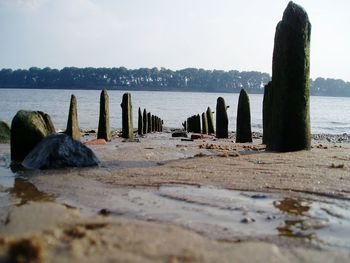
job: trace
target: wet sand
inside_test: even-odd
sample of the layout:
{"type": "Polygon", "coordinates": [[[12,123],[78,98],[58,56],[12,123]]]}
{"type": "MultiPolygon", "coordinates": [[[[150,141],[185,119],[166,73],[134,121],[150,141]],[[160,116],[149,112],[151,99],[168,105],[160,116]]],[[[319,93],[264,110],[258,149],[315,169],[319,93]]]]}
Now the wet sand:
{"type": "MultiPolygon", "coordinates": [[[[87,261],[139,262],[229,262],[234,258],[242,262],[262,261],[267,262],[316,262],[325,261],[344,262],[349,261],[350,212],[350,143],[321,136],[313,142],[313,150],[290,153],[266,153],[260,139],[255,139],[253,144],[234,144],[232,139],[223,140],[203,139],[193,141],[183,141],[179,138],[171,138],[169,133],[147,134],[137,142],[125,142],[117,137],[107,145],[89,145],[101,161],[100,167],[95,168],[24,172],[20,178],[13,179],[16,186],[4,185],[1,190],[2,198],[6,204],[2,205],[0,233],[0,262],[9,255],[12,248],[20,241],[30,247],[39,247],[40,253],[36,255],[40,260],[48,262],[74,262],[80,259],[87,261]]],[[[8,161],[9,145],[1,145],[0,152],[3,167],[8,161]]]]}

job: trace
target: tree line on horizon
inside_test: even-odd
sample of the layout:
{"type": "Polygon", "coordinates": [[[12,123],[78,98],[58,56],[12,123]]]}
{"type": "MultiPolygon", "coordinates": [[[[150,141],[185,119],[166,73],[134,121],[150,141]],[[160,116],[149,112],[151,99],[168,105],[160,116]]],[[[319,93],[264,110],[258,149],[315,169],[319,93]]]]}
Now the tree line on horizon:
{"type": "MultiPolygon", "coordinates": [[[[241,71],[233,70],[229,71],[217,70],[208,70],[192,68],[177,70],[151,68],[129,69],[124,67],[114,68],[89,68],[66,67],[60,70],[47,67],[42,69],[35,67],[27,69],[4,69],[0,70],[0,88],[5,88],[74,89],[99,89],[103,88],[123,90],[140,90],[181,91],[216,92],[239,92],[242,88],[246,89],[249,93],[263,93],[264,87],[271,79],[270,74],[254,71],[241,71]]],[[[350,83],[339,79],[330,79],[318,78],[314,80],[310,80],[310,95],[346,96],[350,96],[350,83]]]]}

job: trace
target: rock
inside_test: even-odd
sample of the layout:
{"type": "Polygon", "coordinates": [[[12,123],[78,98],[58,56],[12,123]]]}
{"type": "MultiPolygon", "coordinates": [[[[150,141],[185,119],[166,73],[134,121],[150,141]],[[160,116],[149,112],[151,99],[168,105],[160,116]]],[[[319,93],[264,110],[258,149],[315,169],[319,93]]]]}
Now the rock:
{"type": "Polygon", "coordinates": [[[221,97],[220,96],[217,100],[216,113],[216,137],[219,138],[228,138],[228,123],[227,108],[224,99],[221,97]]]}
{"type": "Polygon", "coordinates": [[[11,160],[17,162],[21,162],[32,150],[40,141],[50,134],[55,133],[55,129],[49,115],[39,111],[26,111],[22,110],[18,111],[12,121],[11,128],[11,160]]]}
{"type": "Polygon", "coordinates": [[[249,97],[247,93],[244,89],[242,89],[239,96],[239,99],[237,111],[236,133],[236,143],[243,143],[252,142],[251,121],[250,108],[249,97]]]}
{"type": "Polygon", "coordinates": [[[9,143],[10,141],[11,134],[11,130],[9,124],[3,121],[0,121],[0,143],[9,143]]]}
{"type": "Polygon", "coordinates": [[[65,133],[73,138],[73,139],[78,140],[80,139],[81,135],[78,123],[77,104],[77,100],[75,96],[72,94],[71,96],[69,112],[68,116],[67,127],[65,133]]]}
{"type": "Polygon", "coordinates": [[[85,167],[94,166],[98,165],[99,161],[91,149],[90,149],[80,142],[65,134],[53,134],[48,136],[39,143],[26,157],[23,161],[22,164],[25,168],[30,169],[54,169],[68,167],[85,167]]]}
{"type": "Polygon", "coordinates": [[[210,107],[208,107],[206,112],[208,125],[208,134],[215,134],[214,123],[213,117],[213,113],[210,107]]]}
{"type": "Polygon", "coordinates": [[[109,97],[106,89],[105,89],[101,91],[100,100],[100,110],[99,121],[97,139],[103,139],[107,141],[111,141],[111,136],[109,118],[109,97]]]}
{"type": "Polygon", "coordinates": [[[145,108],[143,111],[143,134],[149,133],[148,132],[148,123],[147,112],[145,108]]]}
{"type": "Polygon", "coordinates": [[[106,140],[104,139],[93,139],[95,140],[90,140],[83,143],[83,144],[88,145],[102,145],[106,144],[106,140]]]}
{"type": "Polygon", "coordinates": [[[290,1],[281,20],[277,26],[276,30],[273,57],[271,93],[271,118],[269,121],[269,139],[267,142],[267,150],[281,152],[304,150],[309,150],[311,145],[310,121],[309,102],[310,56],[310,43],[311,27],[306,10],[290,1]]]}
{"type": "Polygon", "coordinates": [[[188,136],[187,132],[185,131],[176,131],[172,133],[172,137],[183,137],[187,138],[188,136]]]}
{"type": "Polygon", "coordinates": [[[131,94],[129,93],[124,93],[121,105],[122,109],[122,137],[128,139],[133,139],[134,135],[133,134],[133,126],[132,115],[132,111],[131,94]]]}

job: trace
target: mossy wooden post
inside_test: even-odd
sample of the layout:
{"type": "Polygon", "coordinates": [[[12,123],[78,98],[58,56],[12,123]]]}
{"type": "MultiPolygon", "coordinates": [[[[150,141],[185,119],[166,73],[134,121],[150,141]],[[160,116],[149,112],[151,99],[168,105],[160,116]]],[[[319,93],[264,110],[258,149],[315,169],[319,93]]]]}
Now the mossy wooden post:
{"type": "Polygon", "coordinates": [[[155,116],[153,115],[151,115],[152,128],[152,132],[155,132],[155,116]]]}
{"type": "Polygon", "coordinates": [[[71,96],[69,112],[68,116],[67,127],[65,133],[73,138],[73,139],[78,140],[80,139],[81,135],[78,123],[77,104],[77,100],[75,96],[75,95],[72,94],[71,96]]]}
{"type": "Polygon", "coordinates": [[[236,143],[243,143],[252,142],[251,121],[251,119],[249,97],[247,93],[243,88],[240,92],[237,111],[236,133],[236,143]]]}
{"type": "Polygon", "coordinates": [[[275,37],[273,57],[271,96],[271,120],[269,121],[267,149],[272,151],[283,152],[303,150],[309,150],[311,145],[310,121],[309,104],[309,83],[310,61],[310,45],[311,27],[306,10],[290,1],[281,20],[277,26],[275,37]]]}
{"type": "Polygon", "coordinates": [[[203,112],[201,118],[202,116],[202,133],[204,134],[208,134],[208,125],[206,113],[203,112]]]}
{"type": "Polygon", "coordinates": [[[264,88],[263,107],[263,134],[262,143],[265,144],[268,142],[270,133],[269,128],[271,116],[271,80],[264,88]]]}
{"type": "Polygon", "coordinates": [[[165,121],[161,120],[161,132],[163,132],[163,126],[164,122],[165,121]]]}
{"type": "Polygon", "coordinates": [[[111,140],[111,136],[109,118],[109,97],[106,89],[105,89],[101,91],[100,98],[100,104],[99,123],[98,128],[97,139],[106,139],[104,140],[109,141],[111,140]]]}
{"type": "Polygon", "coordinates": [[[148,112],[147,114],[148,128],[147,130],[149,134],[150,133],[152,132],[152,117],[150,116],[152,116],[150,112],[148,112]]]}
{"type": "Polygon", "coordinates": [[[123,96],[121,105],[122,109],[122,137],[128,139],[132,139],[134,138],[133,131],[132,110],[131,93],[124,93],[123,96]]]}
{"type": "Polygon", "coordinates": [[[138,135],[142,135],[143,133],[143,121],[141,108],[139,106],[138,113],[138,135]]]}
{"type": "Polygon", "coordinates": [[[159,117],[155,116],[155,132],[158,132],[158,118],[159,117]]]}
{"type": "Polygon", "coordinates": [[[210,107],[208,107],[206,113],[207,120],[208,124],[208,134],[215,134],[214,123],[213,117],[213,113],[210,107]]]}
{"type": "Polygon", "coordinates": [[[221,97],[220,96],[217,100],[216,111],[216,137],[219,138],[228,138],[228,121],[227,108],[224,99],[221,97]]]}
{"type": "Polygon", "coordinates": [[[148,123],[147,112],[145,108],[143,111],[143,134],[146,134],[148,131],[148,123]]]}
{"type": "Polygon", "coordinates": [[[195,131],[193,132],[197,133],[201,133],[201,118],[199,114],[198,114],[194,116],[195,122],[195,131]]]}

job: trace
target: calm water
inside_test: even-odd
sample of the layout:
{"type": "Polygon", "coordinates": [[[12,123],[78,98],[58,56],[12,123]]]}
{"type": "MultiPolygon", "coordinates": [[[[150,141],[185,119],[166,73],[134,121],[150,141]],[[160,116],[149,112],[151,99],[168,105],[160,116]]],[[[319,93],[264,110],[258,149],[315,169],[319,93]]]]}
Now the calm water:
{"type": "MultiPolygon", "coordinates": [[[[0,119],[10,122],[18,110],[22,109],[31,110],[40,110],[49,114],[54,122],[56,129],[64,129],[66,125],[69,106],[70,96],[72,93],[76,95],[78,102],[78,114],[80,127],[83,129],[95,129],[98,125],[100,91],[96,90],[36,90],[14,89],[0,89],[0,119]]],[[[188,117],[194,114],[202,113],[209,105],[214,111],[216,106],[216,99],[220,96],[224,98],[226,102],[230,107],[228,110],[229,120],[229,129],[235,131],[237,106],[239,94],[217,93],[199,93],[132,91],[133,115],[134,127],[137,127],[137,113],[138,107],[145,108],[153,114],[157,115],[165,120],[165,126],[172,127],[181,127],[181,123],[188,117]]],[[[311,119],[312,133],[327,133],[338,134],[350,132],[350,98],[326,97],[311,97],[311,119]]],[[[110,101],[110,120],[112,128],[121,128],[121,109],[120,105],[124,91],[109,91],[110,101]]],[[[253,131],[262,131],[262,105],[263,95],[259,94],[251,94],[250,98],[252,122],[252,127],[253,131]]]]}

